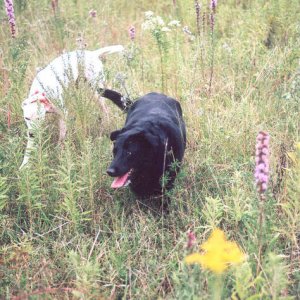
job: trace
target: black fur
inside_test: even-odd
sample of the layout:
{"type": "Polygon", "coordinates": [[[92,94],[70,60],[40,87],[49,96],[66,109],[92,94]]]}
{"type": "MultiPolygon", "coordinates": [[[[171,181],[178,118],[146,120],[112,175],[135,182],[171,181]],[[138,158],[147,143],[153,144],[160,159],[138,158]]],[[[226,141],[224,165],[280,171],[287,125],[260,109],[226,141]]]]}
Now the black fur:
{"type": "Polygon", "coordinates": [[[161,194],[164,188],[168,190],[172,187],[185,151],[186,141],[186,135],[185,124],[183,120],[181,107],[178,101],[163,94],[157,93],[150,93],[136,100],[129,109],[124,127],[120,130],[115,131],[111,133],[111,140],[115,141],[113,150],[114,158],[110,166],[107,171],[110,176],[115,177],[122,176],[132,169],[134,170],[130,176],[130,187],[137,195],[146,196],[161,194]],[[164,174],[168,180],[163,187],[161,179],[164,174]]]}

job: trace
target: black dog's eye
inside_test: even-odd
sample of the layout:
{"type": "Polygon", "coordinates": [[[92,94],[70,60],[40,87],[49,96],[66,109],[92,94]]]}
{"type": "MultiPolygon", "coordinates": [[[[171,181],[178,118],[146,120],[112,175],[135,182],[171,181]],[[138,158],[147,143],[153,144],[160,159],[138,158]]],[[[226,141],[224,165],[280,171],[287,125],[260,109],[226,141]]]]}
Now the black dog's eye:
{"type": "Polygon", "coordinates": [[[132,152],[128,151],[127,150],[127,154],[128,156],[132,155],[132,152]]]}

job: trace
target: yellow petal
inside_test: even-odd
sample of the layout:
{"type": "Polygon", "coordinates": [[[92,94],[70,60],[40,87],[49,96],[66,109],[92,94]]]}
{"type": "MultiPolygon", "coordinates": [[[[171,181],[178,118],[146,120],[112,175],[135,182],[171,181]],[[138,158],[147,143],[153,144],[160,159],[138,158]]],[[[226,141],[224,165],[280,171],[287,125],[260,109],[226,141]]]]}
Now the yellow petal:
{"type": "Polygon", "coordinates": [[[224,232],[219,229],[215,229],[212,233],[208,240],[201,245],[201,248],[204,250],[209,251],[213,249],[217,249],[226,241],[225,238],[224,232]]]}
{"type": "Polygon", "coordinates": [[[219,229],[215,229],[210,236],[207,241],[202,244],[200,248],[206,251],[202,254],[198,253],[191,254],[185,258],[185,263],[191,264],[195,263],[200,264],[203,268],[208,269],[216,273],[222,273],[228,268],[230,264],[236,264],[240,263],[245,259],[245,255],[243,253],[240,249],[236,242],[227,241],[224,232],[219,229]]]}
{"type": "Polygon", "coordinates": [[[224,252],[226,261],[231,264],[236,264],[240,263],[244,260],[245,256],[239,248],[235,242],[227,242],[226,252],[225,253],[224,252]]]}
{"type": "Polygon", "coordinates": [[[201,264],[203,268],[208,269],[216,273],[221,273],[226,270],[227,266],[228,267],[226,263],[222,258],[220,255],[215,255],[215,253],[205,253],[207,254],[203,255],[202,262],[201,264]]]}
{"type": "Polygon", "coordinates": [[[185,259],[185,262],[188,264],[193,264],[197,263],[198,264],[202,264],[203,259],[203,255],[202,255],[199,253],[189,254],[185,259]]]}

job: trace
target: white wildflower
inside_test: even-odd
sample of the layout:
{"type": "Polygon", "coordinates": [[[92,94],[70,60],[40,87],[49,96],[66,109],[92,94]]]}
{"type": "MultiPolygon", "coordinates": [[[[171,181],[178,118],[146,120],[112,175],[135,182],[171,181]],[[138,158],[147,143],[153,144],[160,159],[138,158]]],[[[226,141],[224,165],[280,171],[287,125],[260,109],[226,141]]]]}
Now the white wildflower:
{"type": "Polygon", "coordinates": [[[142,26],[142,30],[154,30],[155,26],[151,20],[146,20],[143,24],[142,22],[141,28],[142,26]]]}
{"type": "Polygon", "coordinates": [[[151,11],[146,11],[145,14],[146,19],[149,19],[153,17],[154,13],[151,11]]]}
{"type": "Polygon", "coordinates": [[[183,30],[183,32],[189,35],[192,35],[192,33],[189,29],[188,26],[184,26],[182,30],[183,30]]]}
{"type": "Polygon", "coordinates": [[[165,24],[163,20],[160,16],[157,16],[154,21],[155,21],[156,24],[160,26],[164,26],[165,24]]]}
{"type": "Polygon", "coordinates": [[[183,30],[183,32],[187,35],[189,40],[192,41],[196,40],[195,39],[195,36],[193,34],[189,29],[188,26],[184,26],[182,30],[183,30]]]}
{"type": "Polygon", "coordinates": [[[228,52],[230,55],[232,52],[232,48],[225,42],[222,46],[224,50],[228,52]]]}
{"type": "Polygon", "coordinates": [[[171,30],[171,29],[167,27],[163,27],[162,26],[161,31],[166,32],[170,32],[171,30]]]}
{"type": "Polygon", "coordinates": [[[123,73],[118,72],[115,76],[115,80],[121,84],[122,85],[126,84],[125,83],[126,77],[127,76],[123,73]]]}
{"type": "Polygon", "coordinates": [[[168,25],[168,26],[173,27],[180,27],[181,26],[180,21],[176,20],[173,20],[169,22],[168,25]]]}

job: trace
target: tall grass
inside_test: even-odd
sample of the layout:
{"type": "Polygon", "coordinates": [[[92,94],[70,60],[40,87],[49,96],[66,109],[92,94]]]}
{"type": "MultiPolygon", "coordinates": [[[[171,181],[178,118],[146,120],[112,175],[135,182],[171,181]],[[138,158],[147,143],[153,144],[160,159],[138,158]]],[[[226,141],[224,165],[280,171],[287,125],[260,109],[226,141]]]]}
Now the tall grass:
{"type": "Polygon", "coordinates": [[[50,1],[15,1],[16,37],[12,40],[4,6],[0,6],[0,204],[0,298],[15,299],[37,298],[62,299],[211,299],[213,274],[196,266],[187,266],[184,262],[185,256],[196,250],[217,226],[224,230],[230,240],[235,240],[248,257],[244,262],[223,274],[219,295],[223,299],[294,299],[300,298],[299,247],[300,218],[299,197],[299,157],[300,123],[299,63],[300,53],[300,9],[298,0],[286,1],[237,0],[218,1],[212,41],[210,22],[210,1],[109,1],[58,1],[54,11],[50,1]],[[178,99],[182,106],[187,127],[188,141],[183,167],[170,194],[169,214],[161,213],[152,201],[142,201],[126,189],[114,191],[110,188],[111,180],[105,173],[111,159],[111,144],[108,133],[124,124],[125,115],[107,101],[108,116],[101,110],[88,85],[80,81],[78,89],[71,87],[64,96],[68,114],[66,119],[68,131],[64,145],[59,144],[56,118],[49,117],[36,135],[36,146],[33,150],[30,168],[19,171],[26,143],[26,129],[20,105],[25,98],[38,67],[43,67],[62,52],[76,49],[78,36],[83,38],[89,49],[120,43],[127,47],[123,58],[116,55],[107,56],[104,65],[108,86],[129,94],[133,99],[150,91],[162,91],[178,99]],[[256,134],[263,129],[270,134],[270,180],[264,203],[264,229],[259,228],[259,209],[254,178],[256,134]],[[160,45],[152,33],[141,28],[149,9],[166,21],[178,20],[182,26],[163,33],[164,43],[160,45]],[[187,232],[195,233],[197,243],[192,250],[187,248],[187,232]],[[134,42],[128,35],[128,29],[133,24],[135,28],[134,42]],[[196,17],[195,2],[200,4],[200,17],[196,17]],[[96,17],[89,16],[90,10],[97,10],[96,17]]]}

